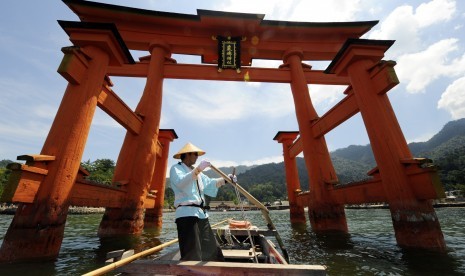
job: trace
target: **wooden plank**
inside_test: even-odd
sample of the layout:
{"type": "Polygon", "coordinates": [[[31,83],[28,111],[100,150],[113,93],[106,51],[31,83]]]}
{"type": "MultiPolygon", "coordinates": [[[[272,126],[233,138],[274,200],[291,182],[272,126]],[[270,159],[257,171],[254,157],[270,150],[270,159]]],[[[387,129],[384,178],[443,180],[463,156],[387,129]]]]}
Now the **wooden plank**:
{"type": "MultiPolygon", "coordinates": [[[[208,80],[252,82],[291,83],[291,77],[290,70],[286,68],[282,69],[273,68],[243,67],[241,73],[231,70],[225,70],[219,73],[217,66],[192,64],[179,64],[165,63],[164,78],[173,79],[208,80]]],[[[308,84],[344,85],[350,85],[348,77],[337,76],[334,74],[326,74],[321,70],[309,70],[304,72],[308,84]]],[[[147,77],[148,69],[149,64],[141,62],[133,65],[126,65],[115,67],[109,67],[108,74],[112,76],[147,77]]]]}
{"type": "Polygon", "coordinates": [[[431,159],[427,158],[410,158],[408,159],[400,159],[400,162],[404,164],[418,164],[433,163],[433,161],[431,159]]]}
{"type": "Polygon", "coordinates": [[[378,166],[375,166],[375,167],[368,171],[367,174],[369,176],[374,176],[378,174],[379,174],[379,170],[378,166]]]}
{"type": "Polygon", "coordinates": [[[7,169],[14,170],[28,171],[29,172],[43,175],[47,175],[48,174],[48,170],[46,169],[44,169],[33,166],[23,164],[15,163],[11,163],[7,165],[7,169]]]}
{"type": "MultiPolygon", "coordinates": [[[[276,230],[262,229],[249,229],[249,231],[246,230],[248,229],[229,229],[229,227],[225,227],[228,229],[232,235],[237,236],[248,236],[248,232],[249,233],[253,236],[257,236],[261,235],[266,236],[275,236],[276,230]]],[[[215,233],[218,232],[221,234],[223,234],[225,230],[225,228],[216,228],[214,230],[215,233]]]]}
{"type": "Polygon", "coordinates": [[[110,186],[106,186],[98,184],[94,184],[83,180],[76,180],[71,191],[69,199],[71,205],[76,206],[99,207],[104,207],[117,208],[122,206],[126,192],[126,191],[110,186]]]}
{"type": "Polygon", "coordinates": [[[387,202],[387,198],[385,194],[381,179],[375,179],[371,180],[344,184],[333,187],[335,189],[330,191],[331,197],[336,202],[342,204],[355,204],[370,203],[387,202]]]}
{"type": "Polygon", "coordinates": [[[326,275],[326,270],[325,266],[319,265],[287,265],[256,263],[217,262],[183,261],[164,261],[160,260],[156,261],[150,260],[139,260],[118,268],[116,272],[128,273],[128,275],[297,275],[320,276],[326,275]]]}
{"type": "Polygon", "coordinates": [[[289,154],[291,158],[295,158],[298,155],[303,151],[303,147],[300,135],[295,141],[289,148],[289,154]]]}
{"type": "MultiPolygon", "coordinates": [[[[11,165],[12,172],[1,198],[2,202],[27,203],[33,203],[40,186],[44,179],[47,173],[47,170],[31,166],[15,163],[18,165],[11,165]]],[[[70,204],[76,206],[101,207],[121,207],[126,193],[125,191],[110,186],[106,186],[90,183],[82,179],[77,179],[73,186],[70,196],[70,204]]]]}
{"type": "Polygon", "coordinates": [[[349,92],[347,96],[341,100],[341,101],[328,111],[315,122],[312,126],[312,130],[314,138],[319,138],[332,130],[359,112],[359,109],[355,98],[352,93],[349,92]]]}
{"type": "Polygon", "coordinates": [[[2,202],[20,202],[31,203],[33,202],[39,186],[45,176],[43,174],[39,174],[27,171],[22,171],[20,166],[19,169],[13,169],[5,186],[1,199],[2,202]]]}
{"type": "Polygon", "coordinates": [[[31,154],[33,155],[23,155],[17,156],[17,160],[28,161],[52,161],[56,159],[55,156],[45,155],[37,155],[31,154]]]}
{"type": "MultiPolygon", "coordinates": [[[[369,180],[343,184],[332,186],[333,189],[329,191],[331,198],[335,200],[336,203],[343,204],[354,204],[371,203],[388,202],[388,201],[381,178],[377,177],[369,180]]],[[[436,167],[432,166],[424,168],[417,166],[406,166],[405,171],[407,175],[408,183],[414,194],[417,199],[422,200],[437,199],[445,197],[445,193],[443,187],[440,182],[436,167]]],[[[297,201],[304,206],[308,206],[310,199],[310,192],[304,192],[298,195],[297,201]]],[[[377,174],[379,171],[373,169],[377,174]]]]}
{"type": "Polygon", "coordinates": [[[105,112],[114,119],[121,125],[126,129],[134,134],[138,134],[140,131],[142,126],[142,122],[141,118],[132,111],[124,102],[124,101],[117,96],[112,89],[105,85],[104,85],[100,94],[98,98],[98,106],[105,112]]]}
{"type": "Polygon", "coordinates": [[[155,207],[155,202],[156,196],[155,196],[148,194],[147,195],[144,201],[144,208],[149,209],[151,209],[155,207]]]}

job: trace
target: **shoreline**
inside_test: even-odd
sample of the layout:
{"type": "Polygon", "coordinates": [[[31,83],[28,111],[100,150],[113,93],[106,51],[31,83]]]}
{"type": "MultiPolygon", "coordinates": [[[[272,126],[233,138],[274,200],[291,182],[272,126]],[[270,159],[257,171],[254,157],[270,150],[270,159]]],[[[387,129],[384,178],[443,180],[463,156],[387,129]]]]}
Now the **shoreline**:
{"type": "MultiPolygon", "coordinates": [[[[74,215],[97,214],[102,214],[106,211],[104,207],[88,207],[74,206],[70,206],[67,214],[74,215]]],[[[389,209],[389,205],[383,205],[360,205],[346,206],[345,209],[389,209]]],[[[447,203],[437,203],[433,204],[433,208],[444,208],[465,207],[465,202],[449,202],[447,203]]],[[[17,207],[9,205],[11,206],[0,206],[0,215],[14,215],[16,211],[17,207]]],[[[286,206],[280,206],[282,207],[277,209],[273,208],[269,209],[270,211],[275,210],[284,210],[290,208],[283,208],[286,206]]],[[[167,209],[163,209],[163,213],[167,213],[174,212],[174,210],[167,209]]],[[[215,210],[212,212],[224,212],[221,210],[215,210]]],[[[226,212],[235,212],[231,210],[226,212]]]]}

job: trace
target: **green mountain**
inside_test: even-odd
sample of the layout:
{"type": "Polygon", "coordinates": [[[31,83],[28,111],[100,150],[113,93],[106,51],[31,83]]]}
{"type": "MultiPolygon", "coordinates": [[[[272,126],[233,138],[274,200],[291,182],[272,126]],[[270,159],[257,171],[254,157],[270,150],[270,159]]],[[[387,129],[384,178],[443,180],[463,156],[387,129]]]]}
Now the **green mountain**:
{"type": "MultiPolygon", "coordinates": [[[[435,135],[429,140],[425,142],[415,142],[408,144],[408,145],[414,157],[424,157],[431,158],[434,162],[439,153],[446,148],[459,148],[464,146],[463,142],[461,143],[459,138],[455,141],[456,137],[465,137],[465,118],[449,122],[435,135]]],[[[346,148],[338,149],[330,154],[334,157],[339,157],[367,164],[374,167],[376,164],[370,145],[358,146],[352,145],[346,148]]]]}
{"type": "MultiPolygon", "coordinates": [[[[286,179],[284,162],[274,163],[259,165],[249,169],[243,173],[237,175],[239,184],[256,198],[263,202],[271,202],[279,199],[284,200],[287,196],[286,179]]],[[[333,157],[332,160],[334,166],[340,183],[344,183],[358,181],[367,178],[366,174],[371,168],[366,164],[338,157],[333,157]]],[[[296,160],[301,188],[303,190],[308,190],[309,184],[309,179],[304,159],[297,156],[296,160]]],[[[232,200],[236,197],[232,186],[227,185],[223,188],[221,188],[215,200],[224,201],[228,201],[232,200]]],[[[218,177],[218,175],[210,170],[205,173],[211,177],[218,177]]],[[[223,172],[228,173],[227,170],[231,168],[220,168],[223,172]]]]}
{"type": "MultiPolygon", "coordinates": [[[[432,159],[435,164],[439,166],[440,170],[440,176],[443,184],[447,190],[456,189],[465,189],[465,119],[460,119],[446,124],[443,129],[426,142],[418,142],[409,144],[412,154],[416,157],[424,157],[432,159]]],[[[264,202],[273,201],[277,199],[284,199],[287,195],[284,162],[261,165],[246,169],[243,173],[236,172],[238,178],[238,182],[255,197],[264,202]]],[[[331,153],[332,161],[340,183],[346,183],[363,180],[367,178],[366,172],[373,168],[376,164],[370,145],[361,146],[352,145],[346,148],[339,149],[331,153]]],[[[301,189],[308,190],[308,175],[306,169],[304,160],[301,158],[297,158],[297,164],[301,189]]],[[[234,196],[232,189],[227,186],[221,189],[218,196],[219,200],[230,200],[228,196],[234,196]]],[[[225,173],[230,173],[232,168],[225,168],[225,173]]],[[[213,172],[210,176],[215,177],[219,177],[213,172]]]]}

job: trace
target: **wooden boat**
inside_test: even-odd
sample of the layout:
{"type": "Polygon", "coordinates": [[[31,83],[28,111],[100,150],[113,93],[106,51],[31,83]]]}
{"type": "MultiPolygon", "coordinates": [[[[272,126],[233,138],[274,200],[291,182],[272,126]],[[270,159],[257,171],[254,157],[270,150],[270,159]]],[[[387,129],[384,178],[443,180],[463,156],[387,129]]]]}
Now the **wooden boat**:
{"type": "Polygon", "coordinates": [[[269,237],[275,236],[274,230],[260,229],[245,221],[230,221],[226,226],[212,228],[220,245],[226,262],[181,261],[179,250],[174,250],[156,259],[152,259],[136,260],[115,270],[123,275],[326,275],[325,267],[320,265],[297,265],[289,264],[285,258],[269,237]]]}
{"type": "Polygon", "coordinates": [[[122,275],[319,275],[326,275],[326,268],[321,265],[301,265],[289,264],[289,257],[281,239],[272,222],[268,210],[265,206],[246,191],[237,183],[232,181],[228,176],[212,165],[211,168],[219,174],[239,192],[260,209],[269,229],[259,229],[246,221],[234,221],[228,220],[211,225],[225,258],[225,262],[181,261],[179,250],[174,250],[156,259],[140,259],[178,242],[178,238],[171,241],[131,256],[132,252],[117,251],[109,253],[115,262],[83,275],[88,276],[101,275],[115,269],[122,275]],[[273,235],[279,246],[280,251],[269,238],[273,235]],[[229,224],[220,227],[225,221],[229,224]]]}

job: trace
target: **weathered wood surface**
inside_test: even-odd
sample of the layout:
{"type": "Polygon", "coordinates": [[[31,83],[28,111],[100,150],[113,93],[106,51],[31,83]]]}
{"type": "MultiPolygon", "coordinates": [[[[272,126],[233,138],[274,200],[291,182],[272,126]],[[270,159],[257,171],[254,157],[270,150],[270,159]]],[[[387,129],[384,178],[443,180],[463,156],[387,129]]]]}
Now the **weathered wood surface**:
{"type": "Polygon", "coordinates": [[[290,265],[268,264],[244,263],[222,262],[179,261],[166,261],[140,260],[117,269],[118,272],[128,273],[128,275],[296,275],[319,276],[326,275],[325,266],[319,265],[290,265]]]}
{"type": "Polygon", "coordinates": [[[30,155],[23,155],[17,156],[17,160],[30,161],[28,162],[39,161],[52,161],[56,159],[56,157],[55,156],[47,155],[36,154],[32,154],[30,155]]]}

